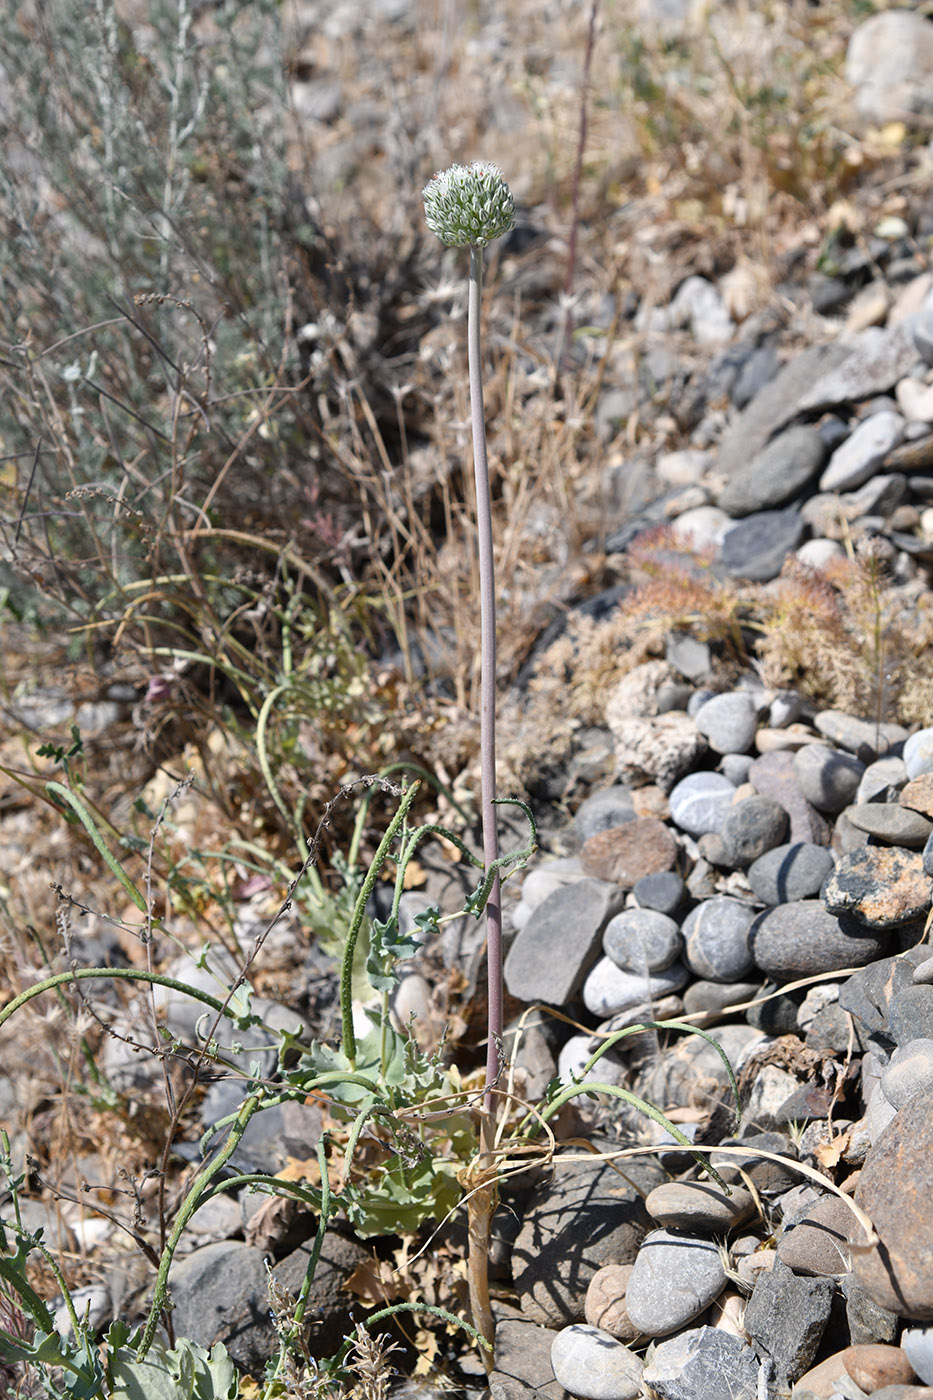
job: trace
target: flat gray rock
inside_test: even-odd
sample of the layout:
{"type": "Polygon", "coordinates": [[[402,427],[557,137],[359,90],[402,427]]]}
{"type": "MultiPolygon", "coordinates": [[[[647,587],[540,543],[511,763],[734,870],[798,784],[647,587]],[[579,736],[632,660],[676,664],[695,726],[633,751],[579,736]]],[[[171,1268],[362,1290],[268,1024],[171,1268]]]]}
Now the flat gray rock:
{"type": "Polygon", "coordinates": [[[761,512],[747,516],[725,534],[721,548],[722,565],[730,576],[756,582],[767,582],[777,577],[787,557],[799,547],[807,533],[807,525],[798,511],[792,508],[761,512]]]}
{"type": "Polygon", "coordinates": [[[743,1188],[732,1188],[729,1196],[713,1182],[669,1182],[653,1189],[646,1201],[646,1206],[653,1219],[664,1227],[700,1233],[725,1232],[748,1219],[755,1213],[755,1205],[751,1194],[743,1188]]]}
{"type": "Polygon", "coordinates": [[[554,1332],[521,1318],[507,1317],[497,1320],[495,1332],[494,1368],[489,1378],[491,1400],[526,1400],[531,1395],[537,1400],[569,1400],[567,1393],[554,1377],[550,1356],[554,1332]]]}
{"type": "Polygon", "coordinates": [[[846,808],[845,815],[852,826],[888,844],[913,849],[922,849],[933,832],[933,822],[920,813],[894,803],[878,803],[857,804],[846,808]]]}
{"type": "Polygon", "coordinates": [[[811,412],[855,402],[885,393],[910,372],[918,357],[912,333],[910,317],[879,334],[863,333],[840,364],[810,383],[798,397],[795,412],[811,412]]]}
{"type": "Polygon", "coordinates": [[[738,469],[725,485],[716,504],[734,518],[784,506],[794,500],[817,476],[825,459],[826,450],[823,438],[817,429],[806,425],[796,425],[787,429],[769,442],[746,464],[738,469]]]}
{"type": "Polygon", "coordinates": [[[584,1004],[593,1015],[600,1019],[609,1019],[634,1008],[652,1004],[680,990],[688,980],[688,972],[681,962],[677,962],[660,971],[649,974],[621,970],[609,957],[603,957],[596,964],[585,980],[582,995],[584,1004]]]}
{"type": "Polygon", "coordinates": [[[845,362],[853,352],[851,347],[832,340],[828,344],[809,347],[786,364],[779,373],[762,388],[738,417],[727,428],[720,442],[717,466],[719,472],[728,478],[743,468],[764,447],[773,434],[797,415],[799,399],[814,383],[845,362]]]}
{"type": "MultiPolygon", "coordinates": [[[[933,1225],[928,1207],[933,1186],[933,1090],[916,1095],[900,1110],[869,1151],[856,1188],[855,1201],[871,1218],[880,1243],[865,1251],[855,1251],[852,1270],[873,1301],[903,1317],[925,1322],[933,1321],[933,1225]]],[[[859,1227],[853,1227],[853,1241],[863,1238],[859,1227]]]]}
{"type": "Polygon", "coordinates": [[[505,983],[512,996],[527,1003],[538,1001],[563,1007],[578,995],[588,973],[602,953],[602,935],[607,922],[622,907],[625,893],[619,888],[594,879],[581,879],[571,886],[555,890],[537,906],[513,942],[505,961],[505,983]]]}
{"type": "Polygon", "coordinates": [[[819,483],[820,490],[826,492],[842,492],[851,491],[862,485],[875,475],[888,455],[903,439],[906,422],[901,415],[890,410],[883,410],[863,420],[833,453],[819,483]]]}

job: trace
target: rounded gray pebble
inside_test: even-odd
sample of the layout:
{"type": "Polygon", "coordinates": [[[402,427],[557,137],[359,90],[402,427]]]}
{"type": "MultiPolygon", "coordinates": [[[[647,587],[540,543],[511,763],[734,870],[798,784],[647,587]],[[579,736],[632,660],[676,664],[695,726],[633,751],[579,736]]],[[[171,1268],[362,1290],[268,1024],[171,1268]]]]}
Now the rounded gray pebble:
{"type": "Polygon", "coordinates": [[[933,1089],[933,1039],[919,1038],[906,1043],[895,1051],[881,1078],[881,1087],[887,1101],[896,1109],[900,1109],[917,1093],[933,1089]]]}
{"type": "Polygon", "coordinates": [[[655,973],[667,968],[681,955],[684,941],[677,923],[667,915],[652,910],[635,908],[622,911],[611,919],[603,934],[604,953],[621,969],[637,973],[655,973]]]}
{"type": "Polygon", "coordinates": [[[821,812],[833,814],[841,811],[852,802],[865,771],[865,766],[854,756],[820,744],[809,744],[800,749],[794,757],[794,775],[798,785],[809,802],[821,812]]]}
{"type": "Polygon", "coordinates": [[[829,849],[810,842],[796,842],[778,846],[765,853],[748,868],[746,875],[753,894],[763,903],[773,905],[814,897],[818,894],[824,880],[834,867],[834,861],[829,849]]]}
{"type": "Polygon", "coordinates": [[[745,753],[753,742],[758,725],[757,707],[751,697],[743,692],[726,692],[711,699],[698,710],[694,718],[697,728],[706,738],[711,748],[718,754],[745,753]]]}
{"type": "Polygon", "coordinates": [[[757,916],[749,932],[749,947],[756,966],[769,975],[785,980],[870,963],[882,956],[887,939],[885,933],[830,914],[819,900],[803,900],[776,906],[757,916]]]}
{"type": "Polygon", "coordinates": [[[852,826],[890,845],[898,845],[910,849],[922,849],[933,834],[933,823],[922,814],[897,804],[876,802],[859,804],[846,808],[845,815],[852,826]]]}
{"type": "Polygon", "coordinates": [[[683,923],[683,934],[686,944],[685,959],[691,971],[697,976],[714,982],[727,983],[741,980],[754,970],[754,962],[749,950],[748,934],[756,913],[750,906],[725,896],[705,901],[694,908],[683,923]]]}
{"type": "Polygon", "coordinates": [[[645,1200],[646,1208],[653,1219],[666,1228],[679,1228],[701,1233],[727,1231],[749,1219],[756,1212],[752,1195],[746,1189],[734,1187],[730,1196],[712,1182],[667,1182],[653,1189],[645,1200]]]}
{"type": "Polygon", "coordinates": [[[807,533],[806,522],[795,508],[787,508],[780,510],[759,512],[747,517],[725,533],[721,547],[721,563],[730,576],[758,582],[766,582],[778,576],[786,558],[798,548],[807,533]]]}
{"type": "Polygon", "coordinates": [[[708,979],[701,979],[691,984],[684,994],[683,1001],[685,1014],[692,1014],[703,1011],[716,1016],[727,1007],[734,1005],[740,1005],[757,997],[761,989],[761,982],[746,982],[718,983],[708,979]]]}
{"type": "Polygon", "coordinates": [[[891,789],[899,790],[907,781],[906,767],[901,757],[887,757],[877,760],[867,766],[856,791],[854,801],[858,804],[885,800],[886,795],[891,789]]]}
{"type": "Polygon", "coordinates": [[[647,1234],[639,1249],[626,1292],[626,1307],[632,1322],[645,1335],[655,1337],[667,1335],[695,1319],[714,1301],[725,1285],[726,1276],[718,1248],[713,1241],[683,1232],[660,1229],[647,1234]]]}
{"type": "Polygon", "coordinates": [[[786,809],[770,798],[757,795],[747,797],[730,807],[718,834],[722,843],[725,861],[732,868],[745,869],[766,852],[784,841],[789,823],[786,809]]]}
{"type": "Polygon", "coordinates": [[[683,987],[688,979],[687,968],[678,962],[664,970],[649,976],[623,971],[609,957],[603,957],[590,972],[583,986],[583,1000],[587,1009],[600,1019],[608,1019],[637,1006],[659,1000],[683,987]]]}
{"type": "Polygon", "coordinates": [[[748,780],[750,767],[755,760],[755,755],[747,753],[741,754],[724,754],[718,769],[733,785],[737,787],[748,780]]]}
{"type": "Polygon", "coordinates": [[[609,1333],[584,1323],[579,1323],[560,1329],[551,1345],[551,1365],[555,1379],[562,1387],[580,1400],[635,1400],[642,1392],[643,1363],[638,1356],[609,1333]]]}
{"type": "Polygon", "coordinates": [[[672,821],[682,830],[695,837],[719,830],[735,795],[735,788],[728,778],[714,772],[704,771],[688,775],[679,781],[671,791],[668,801],[672,821]]]}

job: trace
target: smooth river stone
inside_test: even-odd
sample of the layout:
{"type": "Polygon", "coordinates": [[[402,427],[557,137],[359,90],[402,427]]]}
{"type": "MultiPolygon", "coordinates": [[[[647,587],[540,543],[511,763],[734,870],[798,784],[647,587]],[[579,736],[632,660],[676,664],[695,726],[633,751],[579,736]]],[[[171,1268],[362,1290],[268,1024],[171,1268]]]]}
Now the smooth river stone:
{"type": "Polygon", "coordinates": [[[933,830],[933,823],[920,813],[901,805],[881,803],[864,803],[846,808],[845,815],[852,826],[889,844],[910,849],[922,849],[933,830]]]}
{"type": "Polygon", "coordinates": [[[746,875],[753,894],[762,902],[771,905],[790,903],[818,895],[824,881],[834,868],[834,858],[827,848],[811,842],[797,842],[778,846],[767,852],[750,866],[746,875]]]}
{"type": "Polygon", "coordinates": [[[755,1205],[751,1194],[743,1188],[733,1186],[729,1197],[715,1183],[695,1182],[669,1182],[655,1188],[646,1199],[646,1206],[653,1219],[666,1228],[676,1228],[701,1233],[727,1231],[749,1219],[755,1212],[755,1205]]]}
{"type": "Polygon", "coordinates": [[[803,794],[811,804],[823,813],[837,813],[851,803],[866,768],[854,755],[837,750],[823,744],[812,744],[798,751],[794,760],[794,773],[803,794]]]}
{"type": "Polygon", "coordinates": [[[785,980],[871,963],[882,955],[886,940],[883,932],[867,928],[850,920],[842,921],[826,910],[820,900],[804,900],[789,904],[782,904],[765,911],[755,919],[749,932],[749,947],[756,966],[772,977],[785,980]]]}
{"type": "Polygon", "coordinates": [[[708,770],[688,775],[676,784],[669,796],[671,818],[680,829],[695,837],[719,830],[735,795],[735,785],[722,775],[708,770]]]}
{"type": "Polygon", "coordinates": [[[711,749],[718,754],[744,753],[749,749],[755,736],[758,722],[757,708],[751,696],[744,692],[728,692],[713,697],[696,712],[694,719],[697,729],[706,737],[711,749]]]}
{"type": "Polygon", "coordinates": [[[692,972],[699,978],[721,982],[734,982],[743,980],[754,968],[748,945],[748,932],[756,913],[750,906],[726,897],[719,897],[701,903],[692,910],[683,924],[683,935],[686,941],[685,958],[692,972]]]}
{"type": "Polygon", "coordinates": [[[609,957],[603,957],[590,972],[583,986],[583,1000],[587,1009],[600,1019],[607,1019],[646,1002],[651,1003],[679,990],[688,982],[688,971],[681,962],[649,976],[623,971],[609,957]]]}
{"type": "Polygon", "coordinates": [[[717,1297],[727,1281],[718,1246],[711,1240],[680,1232],[660,1228],[647,1235],[639,1248],[626,1293],[626,1307],[632,1322],[645,1335],[655,1337],[668,1335],[698,1317],[717,1297]]]}
{"type": "Polygon", "coordinates": [[[611,919],[603,934],[603,948],[606,955],[623,970],[642,974],[660,971],[670,966],[682,953],[684,942],[679,926],[672,918],[651,909],[625,909],[611,919]]]}
{"type": "Polygon", "coordinates": [[[607,1332],[581,1322],[562,1329],[555,1337],[551,1349],[551,1363],[555,1379],[565,1389],[580,1400],[635,1400],[642,1392],[643,1361],[635,1353],[607,1332]]]}

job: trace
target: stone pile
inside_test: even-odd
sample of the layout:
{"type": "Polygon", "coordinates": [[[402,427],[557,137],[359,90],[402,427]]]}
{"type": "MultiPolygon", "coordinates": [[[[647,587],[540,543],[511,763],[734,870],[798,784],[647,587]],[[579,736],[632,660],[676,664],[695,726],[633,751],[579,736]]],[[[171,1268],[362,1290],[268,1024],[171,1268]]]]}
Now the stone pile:
{"type": "MultiPolygon", "coordinates": [[[[622,775],[637,771],[642,787],[619,781],[584,801],[564,842],[576,852],[541,862],[524,878],[505,970],[508,990],[518,1001],[558,1007],[594,1031],[565,1040],[551,1065],[524,1063],[536,1077],[579,1078],[604,1034],[647,1021],[687,1017],[722,1045],[738,1074],[743,1109],[737,1125],[728,1121],[728,1078],[715,1049],[687,1033],[642,1032],[618,1042],[589,1074],[668,1110],[697,1142],[745,1152],[711,1154],[730,1195],[673,1146],[656,1158],[622,1161],[622,1178],[604,1161],[555,1163],[552,1179],[533,1191],[511,1248],[512,1279],[525,1321],[509,1320],[507,1362],[492,1379],[494,1400],[511,1400],[536,1375],[534,1393],[614,1400],[650,1393],[664,1400],[756,1400],[758,1395],[895,1399],[932,1393],[933,1311],[933,1232],[927,1204],[933,1181],[933,949],[923,940],[933,893],[933,729],[915,732],[809,706],[801,696],[768,693],[755,681],[721,694],[694,687],[681,711],[665,711],[656,702],[671,679],[671,666],[650,662],[629,675],[606,704],[622,775]],[[796,1162],[840,1184],[878,1232],[869,1240],[848,1202],[795,1169],[796,1162]],[[677,760],[650,731],[677,714],[677,760]],[[540,1362],[548,1346],[553,1375],[541,1387],[540,1362]]],[[[606,1152],[635,1141],[674,1144],[655,1123],[611,1099],[598,1110],[582,1096],[580,1118],[606,1152]]]]}

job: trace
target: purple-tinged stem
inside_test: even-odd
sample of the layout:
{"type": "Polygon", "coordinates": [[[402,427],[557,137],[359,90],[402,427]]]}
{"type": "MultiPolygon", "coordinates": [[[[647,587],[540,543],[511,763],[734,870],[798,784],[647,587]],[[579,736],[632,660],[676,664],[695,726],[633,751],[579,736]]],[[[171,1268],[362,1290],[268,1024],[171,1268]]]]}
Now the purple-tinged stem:
{"type": "MultiPolygon", "coordinates": [[[[480,319],[483,263],[483,246],[470,245],[470,272],[468,306],[468,354],[476,499],[481,623],[481,808],[484,860],[487,870],[499,856],[494,800],[496,793],[495,727],[496,709],[496,613],[491,504],[485,428],[480,343],[480,319]]],[[[489,1086],[498,1078],[503,1029],[503,990],[500,882],[497,874],[486,905],[488,985],[488,1039],[486,1081],[489,1086]]],[[[489,1129],[494,1121],[494,1092],[489,1089],[484,1100],[489,1129]]]]}

